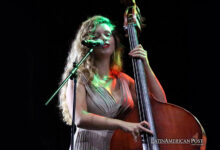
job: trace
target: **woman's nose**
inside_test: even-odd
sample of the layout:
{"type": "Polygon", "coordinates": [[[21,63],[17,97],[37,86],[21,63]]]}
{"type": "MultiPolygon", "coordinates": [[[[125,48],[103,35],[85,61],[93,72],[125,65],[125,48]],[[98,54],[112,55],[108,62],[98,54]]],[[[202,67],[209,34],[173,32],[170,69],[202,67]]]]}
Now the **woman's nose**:
{"type": "Polygon", "coordinates": [[[107,36],[103,34],[101,37],[102,40],[105,41],[109,40],[109,36],[108,38],[107,36]]]}

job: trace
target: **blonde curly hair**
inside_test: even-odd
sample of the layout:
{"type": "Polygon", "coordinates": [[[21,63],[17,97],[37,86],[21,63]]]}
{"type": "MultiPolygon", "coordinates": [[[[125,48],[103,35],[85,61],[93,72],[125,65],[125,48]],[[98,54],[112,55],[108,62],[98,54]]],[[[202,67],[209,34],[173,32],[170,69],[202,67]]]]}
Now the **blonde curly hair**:
{"type": "MultiPolygon", "coordinates": [[[[122,70],[122,58],[121,58],[123,50],[123,46],[120,43],[119,37],[118,36],[115,30],[115,27],[108,18],[101,16],[97,15],[90,18],[83,22],[82,23],[79,29],[73,42],[72,41],[72,46],[68,54],[65,67],[63,72],[61,81],[60,83],[68,76],[70,72],[73,68],[73,62],[79,62],[83,56],[85,56],[89,49],[81,44],[81,41],[84,40],[88,39],[92,39],[93,35],[95,32],[97,26],[101,24],[106,24],[111,28],[113,37],[114,37],[115,43],[115,50],[111,57],[110,61],[110,65],[111,71],[115,75],[122,70]]],[[[72,118],[69,111],[67,104],[66,97],[67,84],[65,84],[61,89],[59,93],[59,109],[61,110],[62,114],[63,120],[67,125],[71,125],[72,123],[72,118]]],[[[97,73],[97,69],[94,65],[94,58],[92,52],[90,55],[85,61],[79,68],[79,74],[78,78],[80,78],[80,72],[84,72],[83,73],[87,78],[90,82],[90,84],[93,79],[94,74],[97,73]]]]}

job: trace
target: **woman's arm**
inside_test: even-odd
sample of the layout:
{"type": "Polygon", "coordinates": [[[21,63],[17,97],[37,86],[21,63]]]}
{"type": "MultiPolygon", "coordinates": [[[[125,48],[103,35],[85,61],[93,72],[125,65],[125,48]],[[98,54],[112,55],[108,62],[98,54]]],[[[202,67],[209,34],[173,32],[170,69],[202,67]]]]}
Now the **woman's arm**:
{"type": "MultiPolygon", "coordinates": [[[[108,118],[102,116],[87,112],[86,93],[84,85],[81,83],[80,82],[76,90],[77,94],[76,95],[76,102],[75,119],[75,123],[77,127],[88,129],[99,130],[112,130],[120,128],[120,120],[108,118]]],[[[73,89],[74,85],[73,81],[69,80],[68,84],[67,89],[66,97],[67,99],[69,111],[71,112],[71,117],[72,115],[73,93],[73,89]]]]}
{"type": "Polygon", "coordinates": [[[130,56],[135,57],[141,58],[144,64],[146,76],[147,76],[147,83],[150,94],[157,100],[163,102],[167,102],[165,93],[160,83],[154,73],[149,64],[147,53],[147,51],[143,49],[144,48],[140,45],[139,44],[136,48],[129,53],[130,56]]]}

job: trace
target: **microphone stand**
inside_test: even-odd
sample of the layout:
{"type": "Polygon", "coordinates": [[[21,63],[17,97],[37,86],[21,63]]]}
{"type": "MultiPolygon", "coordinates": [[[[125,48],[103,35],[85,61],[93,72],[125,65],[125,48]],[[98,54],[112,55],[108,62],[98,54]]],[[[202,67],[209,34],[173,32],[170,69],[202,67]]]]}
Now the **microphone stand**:
{"type": "Polygon", "coordinates": [[[75,126],[75,113],[76,97],[76,92],[77,76],[77,71],[79,67],[93,51],[93,48],[90,48],[90,49],[87,53],[80,61],[78,64],[74,63],[73,64],[73,68],[69,75],[69,76],[65,77],[67,78],[65,79],[54,93],[48,100],[45,104],[47,106],[49,103],[59,91],[65,84],[70,78],[72,80],[74,77],[74,87],[73,104],[72,118],[71,135],[71,150],[73,150],[74,146],[74,142],[75,126]]]}
{"type": "MultiPolygon", "coordinates": [[[[74,91],[73,95],[74,93],[73,98],[73,103],[72,118],[71,133],[71,142],[70,140],[71,146],[71,150],[75,149],[74,148],[74,140],[75,128],[76,130],[75,125],[75,113],[76,99],[76,91],[77,77],[77,72],[69,79],[72,80],[73,80],[74,77],[74,88],[73,93],[74,91]]],[[[76,63],[74,61],[73,66],[74,69],[76,67],[76,63]]]]}

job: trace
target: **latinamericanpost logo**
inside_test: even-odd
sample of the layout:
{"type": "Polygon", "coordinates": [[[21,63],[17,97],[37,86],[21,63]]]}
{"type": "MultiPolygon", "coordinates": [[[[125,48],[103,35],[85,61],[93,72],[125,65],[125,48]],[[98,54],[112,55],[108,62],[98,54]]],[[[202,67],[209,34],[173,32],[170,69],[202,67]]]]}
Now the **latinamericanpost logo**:
{"type": "Polygon", "coordinates": [[[199,145],[203,145],[203,139],[198,139],[194,138],[188,139],[155,139],[151,138],[151,143],[154,144],[184,144],[199,145]]]}

